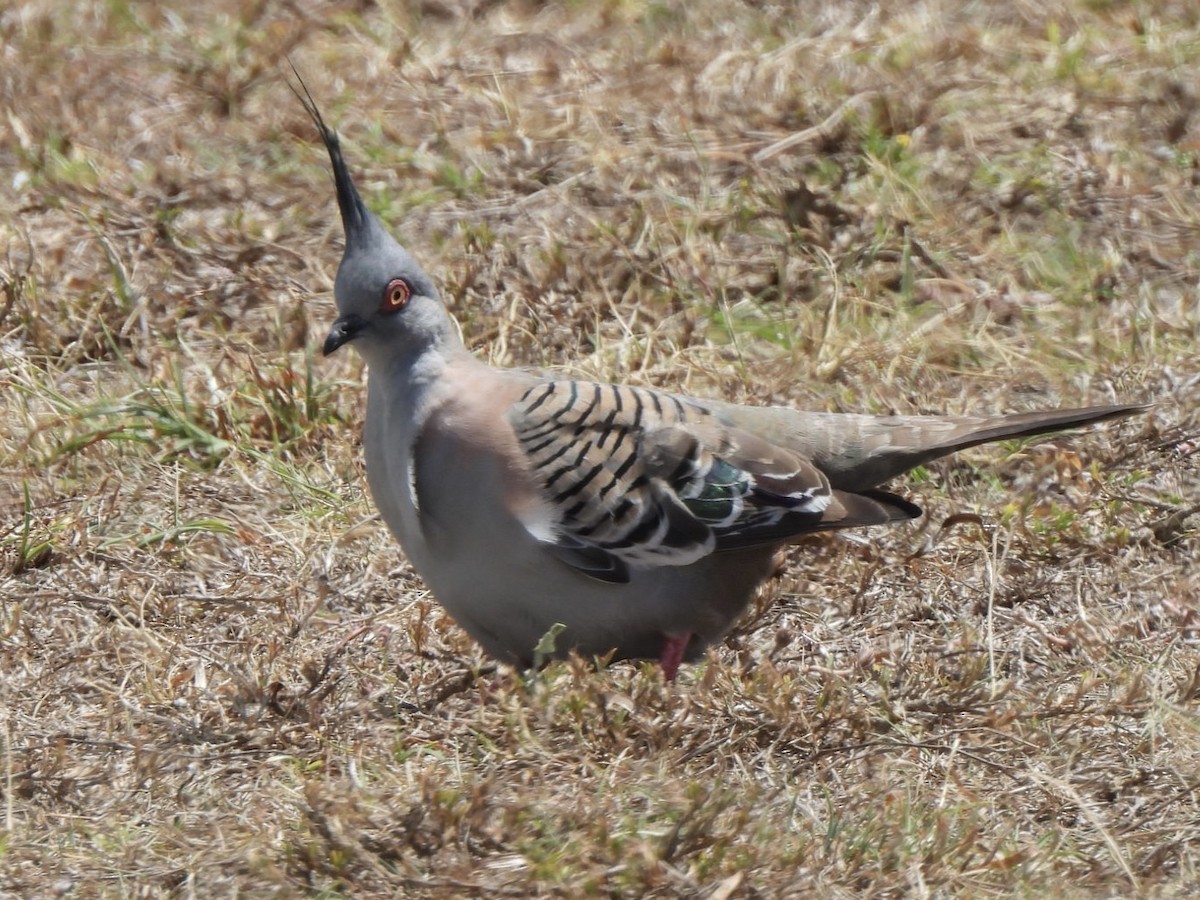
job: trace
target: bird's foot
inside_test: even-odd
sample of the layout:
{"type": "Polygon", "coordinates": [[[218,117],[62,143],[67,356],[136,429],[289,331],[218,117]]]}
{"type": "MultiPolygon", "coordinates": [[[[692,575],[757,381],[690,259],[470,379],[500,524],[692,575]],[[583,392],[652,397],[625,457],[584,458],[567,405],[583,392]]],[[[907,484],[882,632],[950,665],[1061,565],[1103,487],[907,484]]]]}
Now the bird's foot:
{"type": "Polygon", "coordinates": [[[680,665],[683,661],[688,645],[692,637],[692,632],[666,634],[660,656],[660,662],[666,681],[670,682],[674,680],[680,665]]]}

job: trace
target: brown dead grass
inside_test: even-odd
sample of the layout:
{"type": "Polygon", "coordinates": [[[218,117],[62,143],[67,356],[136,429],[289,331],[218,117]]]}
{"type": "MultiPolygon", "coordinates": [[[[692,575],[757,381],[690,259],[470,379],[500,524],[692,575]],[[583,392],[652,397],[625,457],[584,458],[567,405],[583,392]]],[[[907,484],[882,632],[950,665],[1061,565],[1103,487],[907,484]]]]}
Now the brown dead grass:
{"type": "Polygon", "coordinates": [[[0,891],[17,895],[767,896],[1186,895],[1196,890],[1200,831],[1200,592],[1194,567],[1199,307],[1196,71],[1200,22],[1190,3],[840,4],[225,3],[198,5],[40,1],[0,10],[0,347],[0,742],[0,891]],[[526,677],[489,667],[410,573],[365,496],[358,447],[363,371],[352,354],[313,358],[328,321],[340,237],[322,151],[285,81],[290,56],[343,136],[366,197],[440,281],[470,344],[497,364],[544,366],[755,402],[874,412],[966,412],[1143,398],[1160,404],[1147,418],[1037,445],[987,448],[918,472],[904,485],[928,507],[923,525],[808,540],[731,642],[666,686],[652,667],[560,664],[526,677]]]}

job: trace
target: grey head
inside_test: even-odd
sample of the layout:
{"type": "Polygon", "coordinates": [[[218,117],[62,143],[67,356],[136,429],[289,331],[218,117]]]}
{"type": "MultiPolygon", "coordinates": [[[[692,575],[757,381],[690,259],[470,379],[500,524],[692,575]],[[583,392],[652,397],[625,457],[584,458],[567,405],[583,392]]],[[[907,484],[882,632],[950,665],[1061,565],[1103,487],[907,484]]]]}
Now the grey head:
{"type": "Polygon", "coordinates": [[[303,93],[292,88],[319,131],[330,158],[345,238],[345,247],[335,280],[335,299],[339,314],[322,345],[325,356],[352,341],[369,364],[395,361],[411,363],[428,351],[440,351],[459,344],[457,331],[437,295],[433,283],[407,251],[396,242],[362,200],[343,157],[338,136],[326,124],[304,82],[296,72],[303,93]]]}

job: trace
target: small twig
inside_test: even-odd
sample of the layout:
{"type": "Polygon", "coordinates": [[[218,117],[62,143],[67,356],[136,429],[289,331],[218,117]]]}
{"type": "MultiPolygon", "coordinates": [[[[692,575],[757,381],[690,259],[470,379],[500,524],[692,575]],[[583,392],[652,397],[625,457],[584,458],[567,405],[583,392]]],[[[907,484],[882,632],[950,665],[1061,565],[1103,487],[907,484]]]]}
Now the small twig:
{"type": "Polygon", "coordinates": [[[1166,516],[1149,522],[1146,526],[1158,541],[1165,546],[1170,546],[1181,540],[1185,533],[1184,522],[1190,517],[1200,511],[1200,504],[1195,504],[1189,507],[1176,509],[1166,516]]]}
{"type": "Polygon", "coordinates": [[[753,155],[752,160],[757,163],[765,161],[789,149],[814,140],[825,140],[840,126],[850,109],[856,107],[866,100],[873,99],[878,96],[878,91],[868,90],[854,95],[846,100],[821,122],[816,125],[790,135],[760,150],[753,155]]]}

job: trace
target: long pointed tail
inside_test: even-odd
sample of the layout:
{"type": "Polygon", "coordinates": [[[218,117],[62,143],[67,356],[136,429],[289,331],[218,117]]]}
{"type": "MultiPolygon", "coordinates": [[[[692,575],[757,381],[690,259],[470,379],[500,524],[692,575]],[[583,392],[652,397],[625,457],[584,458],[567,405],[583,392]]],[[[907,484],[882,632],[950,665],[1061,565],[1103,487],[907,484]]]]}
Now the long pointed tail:
{"type": "Polygon", "coordinates": [[[893,417],[797,411],[781,407],[750,408],[721,405],[713,410],[731,425],[752,431],[772,441],[808,456],[838,490],[867,491],[910,469],[946,455],[987,442],[1044,434],[1137,414],[1150,408],[1150,404],[1124,404],[990,416],[968,417],[909,416],[893,417]]]}

